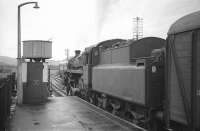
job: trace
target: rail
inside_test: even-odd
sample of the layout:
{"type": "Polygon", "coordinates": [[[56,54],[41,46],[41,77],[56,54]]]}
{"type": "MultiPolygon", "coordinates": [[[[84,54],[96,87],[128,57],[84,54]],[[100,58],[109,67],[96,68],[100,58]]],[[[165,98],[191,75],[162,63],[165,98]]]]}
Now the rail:
{"type": "Polygon", "coordinates": [[[50,86],[53,92],[56,93],[56,96],[61,96],[62,97],[67,96],[67,95],[66,91],[61,88],[62,86],[61,82],[62,84],[61,79],[59,79],[58,75],[51,75],[50,86]]]}

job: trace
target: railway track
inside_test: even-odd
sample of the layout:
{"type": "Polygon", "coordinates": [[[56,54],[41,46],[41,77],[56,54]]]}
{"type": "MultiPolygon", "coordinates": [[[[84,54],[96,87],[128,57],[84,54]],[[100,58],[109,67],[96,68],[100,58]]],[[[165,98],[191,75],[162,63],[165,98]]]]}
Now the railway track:
{"type": "Polygon", "coordinates": [[[52,74],[50,80],[52,82],[50,82],[52,90],[53,90],[53,96],[59,97],[63,97],[67,96],[67,95],[66,91],[62,89],[63,86],[61,80],[58,75],[52,74]]]}

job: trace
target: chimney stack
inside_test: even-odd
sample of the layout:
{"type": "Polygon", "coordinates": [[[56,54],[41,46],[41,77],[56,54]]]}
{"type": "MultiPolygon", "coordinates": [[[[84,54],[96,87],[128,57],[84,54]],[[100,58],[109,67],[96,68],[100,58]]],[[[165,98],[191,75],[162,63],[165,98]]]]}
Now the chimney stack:
{"type": "Polygon", "coordinates": [[[75,50],[75,56],[76,56],[80,55],[81,51],[79,50],[75,50]]]}

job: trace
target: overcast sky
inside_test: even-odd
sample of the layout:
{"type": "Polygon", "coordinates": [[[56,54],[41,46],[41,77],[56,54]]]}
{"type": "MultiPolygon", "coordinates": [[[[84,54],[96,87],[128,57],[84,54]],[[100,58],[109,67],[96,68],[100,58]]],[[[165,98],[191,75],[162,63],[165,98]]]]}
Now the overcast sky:
{"type": "MultiPolygon", "coordinates": [[[[60,60],[65,58],[65,49],[69,48],[71,57],[74,53],[74,49],[78,49],[82,50],[86,47],[95,44],[99,41],[115,38],[131,39],[133,31],[133,18],[138,16],[143,18],[143,31],[144,36],[153,36],[165,38],[170,25],[179,18],[189,13],[200,10],[200,0],[38,0],[40,8],[37,10],[33,8],[33,5],[26,5],[21,10],[22,32],[22,40],[53,40],[53,59],[58,59],[60,60]]],[[[13,57],[17,57],[17,5],[28,1],[22,0],[0,0],[0,55],[13,57]]]]}

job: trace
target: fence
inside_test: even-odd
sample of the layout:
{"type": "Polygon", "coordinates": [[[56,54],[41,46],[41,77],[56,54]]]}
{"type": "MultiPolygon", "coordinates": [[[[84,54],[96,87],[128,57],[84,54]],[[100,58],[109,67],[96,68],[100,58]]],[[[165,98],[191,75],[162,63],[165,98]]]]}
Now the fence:
{"type": "Polygon", "coordinates": [[[1,78],[0,81],[0,130],[5,130],[6,123],[10,114],[10,108],[12,100],[12,98],[11,100],[12,94],[14,92],[12,92],[15,87],[15,73],[13,73],[9,75],[5,78],[1,78]]]}

